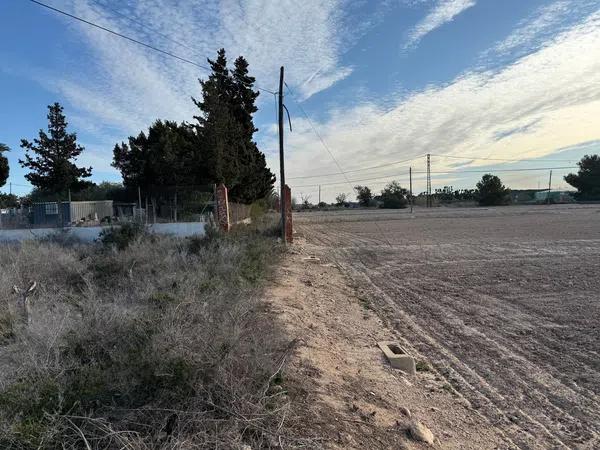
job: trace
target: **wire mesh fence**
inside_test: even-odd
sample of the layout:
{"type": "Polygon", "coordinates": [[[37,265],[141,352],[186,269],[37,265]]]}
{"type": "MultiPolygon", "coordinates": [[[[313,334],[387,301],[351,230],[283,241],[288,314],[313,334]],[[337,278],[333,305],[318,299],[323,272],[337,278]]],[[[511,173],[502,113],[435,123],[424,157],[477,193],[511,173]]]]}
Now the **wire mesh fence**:
{"type": "Polygon", "coordinates": [[[213,213],[215,206],[214,185],[159,186],[116,188],[105,191],[91,190],[69,193],[47,193],[24,199],[17,204],[0,209],[0,229],[64,228],[69,227],[94,227],[136,221],[149,224],[160,223],[206,222],[213,213]]]}

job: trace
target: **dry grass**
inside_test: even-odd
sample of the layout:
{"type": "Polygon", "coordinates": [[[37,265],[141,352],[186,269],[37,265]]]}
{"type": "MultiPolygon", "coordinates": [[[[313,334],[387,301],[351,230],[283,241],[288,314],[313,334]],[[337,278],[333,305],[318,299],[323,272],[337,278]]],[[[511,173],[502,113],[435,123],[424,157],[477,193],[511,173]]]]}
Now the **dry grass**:
{"type": "Polygon", "coordinates": [[[0,447],[6,449],[69,448],[179,449],[206,448],[267,448],[300,443],[291,439],[285,424],[289,406],[283,374],[284,363],[290,347],[259,300],[261,283],[281,251],[272,237],[262,227],[242,228],[224,237],[212,231],[206,239],[185,240],[152,236],[139,236],[123,250],[100,245],[67,245],[51,242],[28,242],[18,246],[3,246],[0,257],[0,447]],[[25,288],[34,280],[38,291],[30,298],[31,308],[28,324],[19,308],[12,287],[25,288]]]}

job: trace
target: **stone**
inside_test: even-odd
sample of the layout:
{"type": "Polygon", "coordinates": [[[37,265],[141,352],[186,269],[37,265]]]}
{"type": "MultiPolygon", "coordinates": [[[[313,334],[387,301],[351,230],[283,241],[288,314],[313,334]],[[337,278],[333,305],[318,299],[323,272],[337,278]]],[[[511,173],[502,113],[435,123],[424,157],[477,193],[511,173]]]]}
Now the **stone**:
{"type": "Polygon", "coordinates": [[[424,442],[431,445],[434,444],[435,438],[433,434],[430,429],[418,420],[414,420],[410,425],[409,431],[412,438],[417,441],[424,442]]]}
{"type": "Polygon", "coordinates": [[[405,416],[410,419],[412,416],[411,412],[407,407],[401,406],[399,409],[400,412],[405,416]]]}

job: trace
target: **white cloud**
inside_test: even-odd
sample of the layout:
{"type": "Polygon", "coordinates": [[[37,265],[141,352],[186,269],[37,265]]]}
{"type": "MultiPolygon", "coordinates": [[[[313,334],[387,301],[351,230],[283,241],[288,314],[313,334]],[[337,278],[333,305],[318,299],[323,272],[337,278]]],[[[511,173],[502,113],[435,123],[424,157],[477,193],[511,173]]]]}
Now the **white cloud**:
{"type": "MultiPolygon", "coordinates": [[[[349,13],[355,5],[349,0],[315,0],[266,2],[262,0],[208,0],[199,5],[195,0],[125,0],[114,5],[118,12],[102,7],[95,0],[65,0],[58,6],[86,19],[204,65],[207,57],[214,57],[218,48],[225,47],[231,60],[241,54],[250,62],[251,73],[257,78],[257,85],[276,91],[280,65],[286,66],[286,80],[305,99],[331,86],[352,74],[352,69],[343,65],[340,60],[345,51],[381,17],[381,9],[390,5],[374,8],[370,17],[354,17],[349,13]]],[[[65,65],[75,69],[64,73],[43,74],[35,77],[51,89],[58,92],[79,110],[79,117],[102,123],[104,127],[121,129],[123,134],[138,132],[156,118],[188,120],[197,112],[190,99],[191,95],[200,96],[200,89],[197,79],[206,75],[206,71],[174,60],[84,24],[64,19],[76,37],[89,47],[89,53],[79,61],[65,56],[65,65]]],[[[270,95],[263,92],[259,101],[272,101],[270,95]]]]}
{"type": "Polygon", "coordinates": [[[409,33],[405,48],[406,49],[416,46],[422,38],[431,32],[445,24],[452,21],[455,17],[476,4],[476,0],[438,0],[436,5],[430,11],[409,33]]]}
{"type": "MultiPolygon", "coordinates": [[[[446,86],[431,87],[398,100],[391,108],[372,103],[365,103],[347,110],[333,111],[328,119],[317,126],[327,144],[345,170],[388,163],[427,153],[447,154],[468,157],[535,158],[547,156],[561,149],[581,143],[600,140],[600,131],[597,120],[600,115],[600,59],[596,57],[600,42],[600,11],[548,42],[539,50],[520,59],[501,70],[491,70],[465,73],[446,86]]],[[[339,172],[306,122],[296,119],[294,133],[288,134],[288,177],[339,172]]],[[[406,176],[408,164],[348,175],[350,179],[406,176]]],[[[336,189],[348,189],[342,175],[290,181],[291,185],[299,185],[335,182],[343,183],[336,189]]],[[[450,169],[449,161],[436,161],[436,170],[450,169]]],[[[412,164],[417,170],[424,170],[424,159],[412,164]]],[[[473,167],[482,166],[482,162],[464,162],[473,167]]],[[[265,145],[276,148],[275,141],[266,140],[265,145]]],[[[271,158],[271,167],[277,167],[276,158],[271,158]]]]}
{"type": "Polygon", "coordinates": [[[503,62],[506,57],[520,57],[543,46],[546,41],[561,32],[567,30],[585,16],[598,9],[598,0],[555,0],[550,3],[537,8],[526,18],[519,22],[513,31],[504,39],[498,42],[494,46],[483,53],[482,60],[497,64],[503,62]]]}
{"type": "Polygon", "coordinates": [[[530,44],[537,36],[553,29],[560,24],[563,17],[573,5],[571,0],[559,0],[542,7],[536,12],[534,16],[521,23],[514,32],[505,39],[497,44],[494,49],[496,53],[504,54],[516,49],[524,45],[530,44]]]}

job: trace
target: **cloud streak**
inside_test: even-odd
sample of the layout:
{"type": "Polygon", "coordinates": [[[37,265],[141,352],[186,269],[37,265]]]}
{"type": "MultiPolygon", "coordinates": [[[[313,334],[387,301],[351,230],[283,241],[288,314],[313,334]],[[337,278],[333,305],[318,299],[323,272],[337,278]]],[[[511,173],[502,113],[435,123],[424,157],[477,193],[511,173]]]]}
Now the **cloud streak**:
{"type": "MultiPolygon", "coordinates": [[[[344,169],[373,166],[374,162],[383,164],[428,153],[437,153],[468,157],[541,158],[564,148],[587,142],[600,140],[600,130],[596,124],[600,113],[600,59],[593,57],[600,46],[600,12],[596,12],[548,42],[539,50],[521,58],[503,69],[467,72],[445,86],[435,86],[409,95],[387,108],[371,101],[347,110],[333,110],[328,119],[316,125],[344,169]]],[[[295,130],[288,140],[290,177],[318,173],[334,173],[338,171],[306,122],[296,119],[295,130]]],[[[362,178],[377,177],[397,177],[408,170],[408,163],[361,174],[362,178]]],[[[341,176],[327,177],[327,182],[341,182],[339,189],[349,189],[341,176]]],[[[437,170],[452,169],[444,160],[435,163],[437,170]]],[[[412,163],[413,168],[424,169],[422,160],[412,163]]],[[[472,161],[470,167],[482,166],[486,163],[472,161]]],[[[265,145],[275,148],[275,141],[266,140],[265,145]]],[[[312,179],[310,183],[318,184],[320,179],[312,179]]],[[[271,167],[277,167],[273,158],[271,167]]]]}
{"type": "MultiPolygon", "coordinates": [[[[169,0],[125,0],[116,4],[104,0],[64,0],[61,7],[88,20],[203,64],[223,46],[231,59],[243,54],[248,59],[259,86],[275,91],[280,65],[288,67],[285,81],[299,91],[301,98],[306,99],[332,86],[352,74],[352,68],[342,64],[340,58],[349,47],[378,20],[381,10],[376,8],[371,17],[354,17],[350,0],[319,0],[268,2],[261,0],[210,0],[203,2],[201,7],[193,0],[181,0],[175,3],[169,0]]],[[[157,117],[188,121],[195,111],[189,97],[200,93],[197,78],[207,76],[205,71],[173,60],[94,28],[65,19],[66,23],[88,48],[90,58],[84,58],[85,63],[65,57],[65,63],[76,69],[67,74],[39,74],[36,78],[80,109],[80,117],[100,121],[108,128],[119,128],[126,134],[144,128],[157,117]]],[[[260,101],[271,101],[270,96],[262,95],[260,101]]]]}
{"type": "Polygon", "coordinates": [[[505,62],[507,59],[521,57],[542,47],[546,41],[559,33],[567,30],[578,22],[582,17],[592,13],[599,8],[597,0],[557,0],[537,8],[526,18],[519,22],[513,31],[504,39],[498,42],[494,46],[483,53],[482,59],[496,64],[505,62]]]}
{"type": "Polygon", "coordinates": [[[438,0],[436,5],[430,11],[414,28],[410,30],[404,49],[408,49],[413,48],[428,34],[447,23],[452,21],[457,16],[466,10],[476,5],[476,0],[438,0]]]}

